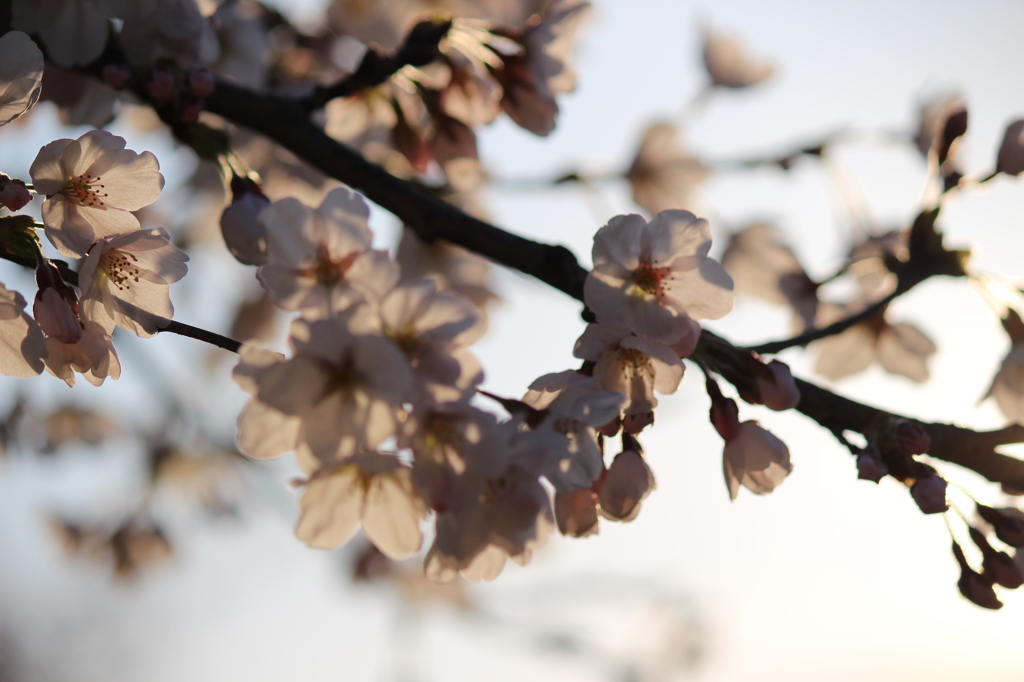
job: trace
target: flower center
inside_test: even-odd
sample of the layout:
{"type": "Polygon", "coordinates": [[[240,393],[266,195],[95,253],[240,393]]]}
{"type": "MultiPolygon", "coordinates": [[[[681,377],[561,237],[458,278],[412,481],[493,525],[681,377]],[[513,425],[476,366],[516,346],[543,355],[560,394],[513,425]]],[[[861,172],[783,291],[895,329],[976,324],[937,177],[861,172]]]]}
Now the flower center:
{"type": "Polygon", "coordinates": [[[325,244],[318,244],[316,254],[313,263],[300,270],[300,274],[315,279],[317,283],[325,287],[332,287],[344,280],[345,274],[360,254],[357,250],[340,258],[332,257],[325,244]]]}
{"type": "Polygon", "coordinates": [[[85,207],[105,207],[104,199],[109,195],[102,191],[106,186],[99,183],[101,177],[84,174],[68,179],[68,180],[62,193],[71,201],[85,207]]]}
{"type": "Polygon", "coordinates": [[[669,267],[657,267],[649,261],[642,260],[633,274],[633,281],[639,291],[656,296],[660,298],[664,295],[667,287],[667,281],[671,280],[669,267]]]}
{"type": "Polygon", "coordinates": [[[115,249],[103,254],[99,266],[118,290],[127,290],[131,288],[131,282],[139,283],[139,268],[135,266],[139,261],[134,254],[115,249]]]}
{"type": "Polygon", "coordinates": [[[641,374],[654,375],[649,358],[645,353],[636,349],[627,348],[619,350],[618,359],[621,370],[627,379],[632,379],[641,374]]]}

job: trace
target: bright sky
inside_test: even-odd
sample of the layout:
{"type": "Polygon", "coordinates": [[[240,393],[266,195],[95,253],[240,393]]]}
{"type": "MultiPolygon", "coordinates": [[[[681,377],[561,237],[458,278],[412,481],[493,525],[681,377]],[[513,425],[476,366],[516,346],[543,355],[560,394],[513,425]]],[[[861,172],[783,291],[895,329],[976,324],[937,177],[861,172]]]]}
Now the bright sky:
{"type": "MultiPolygon", "coordinates": [[[[54,507],[103,509],[102,497],[127,484],[119,450],[60,463],[15,460],[0,464],[0,633],[23,646],[35,680],[304,680],[369,679],[608,680],[622,679],[621,656],[638,651],[651,666],[666,630],[680,639],[665,648],[677,654],[703,644],[702,662],[689,677],[708,682],[835,680],[1024,680],[1019,654],[1024,622],[1024,596],[1002,592],[1006,608],[993,614],[965,602],[956,591],[957,570],[941,518],[921,516],[901,485],[858,482],[851,456],[829,435],[800,416],[741,407],[744,418],[757,418],[788,443],[796,469],[774,494],[761,498],[745,492],[730,504],[721,476],[721,441],[707,422],[702,383],[692,369],[679,393],[663,400],[656,427],[642,438],[659,483],[635,523],[602,525],[601,535],[580,541],[554,540],[526,569],[510,568],[494,583],[472,587],[481,611],[468,617],[446,607],[414,613],[386,589],[348,586],[342,556],[311,551],[291,536],[290,498],[278,480],[253,480],[273,503],[257,505],[242,523],[209,525],[180,512],[173,527],[179,555],[130,586],[112,585],[104,573],[64,560],[43,530],[43,512],[54,507]],[[589,647],[576,654],[534,640],[559,629],[584,635],[589,647]]],[[[860,3],[619,0],[601,3],[578,51],[579,90],[565,101],[558,132],[543,141],[501,122],[481,136],[481,149],[498,176],[555,175],[584,161],[598,168],[625,166],[645,123],[675,116],[701,84],[697,25],[703,21],[743,37],[753,52],[773,60],[778,75],[762,88],[715,98],[687,134],[689,146],[709,159],[773,152],[847,125],[866,131],[910,129],[920,95],[954,88],[965,95],[971,112],[965,166],[978,174],[990,169],[1005,123],[1024,114],[1024,47],[1019,38],[1024,6],[1016,2],[864,2],[860,3]]],[[[894,315],[912,320],[939,342],[931,383],[920,387],[872,370],[837,387],[852,397],[915,415],[989,428],[1002,423],[991,405],[976,406],[1008,344],[982,298],[964,282],[934,281],[894,306],[894,315]]],[[[720,246],[728,230],[767,216],[792,231],[798,251],[816,272],[830,270],[843,249],[847,226],[837,220],[838,195],[817,164],[801,163],[789,174],[770,169],[715,177],[705,188],[709,219],[720,246]]],[[[575,302],[517,274],[495,273],[505,303],[491,312],[491,333],[478,347],[491,392],[519,396],[533,377],[573,366],[572,345],[582,328],[575,302]]],[[[489,191],[495,222],[519,233],[568,245],[587,262],[593,232],[613,213],[634,211],[625,187],[608,184],[600,201],[573,187],[535,194],[489,191]]],[[[987,190],[952,201],[942,215],[950,243],[976,245],[975,268],[1022,280],[1024,181],[998,180],[987,190]]],[[[839,149],[836,161],[865,195],[869,214],[888,227],[912,218],[923,184],[923,165],[911,150],[861,143],[839,149]]],[[[152,354],[166,354],[186,369],[202,362],[183,338],[125,344],[123,381],[73,395],[131,406],[151,399],[137,374],[152,354]]],[[[789,330],[786,313],[741,300],[732,316],[712,326],[739,342],[776,338],[789,330]]],[[[947,465],[941,470],[985,501],[1000,500],[993,489],[947,465]]],[[[45,389],[31,387],[37,400],[66,400],[71,393],[51,379],[45,389]]],[[[185,288],[175,297],[181,319],[191,322],[186,301],[203,293],[185,288]]],[[[783,356],[802,375],[813,365],[797,351],[783,356]]],[[[179,163],[169,149],[138,145],[155,150],[165,170],[179,163]]],[[[394,227],[379,209],[374,215],[384,241],[394,227]]],[[[9,155],[22,149],[7,137],[2,140],[9,155]]],[[[187,393],[189,383],[176,375],[171,383],[187,393]]],[[[29,386],[7,381],[3,391],[29,386]]]]}

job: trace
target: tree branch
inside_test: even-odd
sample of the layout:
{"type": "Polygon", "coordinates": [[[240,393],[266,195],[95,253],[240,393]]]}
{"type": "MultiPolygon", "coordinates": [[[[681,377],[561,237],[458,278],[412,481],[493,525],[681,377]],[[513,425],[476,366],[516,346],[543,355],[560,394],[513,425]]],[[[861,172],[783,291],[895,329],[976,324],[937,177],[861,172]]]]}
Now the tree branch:
{"type": "Polygon", "coordinates": [[[439,57],[439,43],[447,34],[452,25],[452,20],[425,20],[417,24],[409,33],[398,50],[390,53],[381,51],[372,47],[368,49],[356,70],[347,77],[330,86],[319,87],[303,103],[307,110],[321,108],[334,98],[351,96],[362,90],[382,84],[390,77],[406,66],[425,66],[439,57]]]}

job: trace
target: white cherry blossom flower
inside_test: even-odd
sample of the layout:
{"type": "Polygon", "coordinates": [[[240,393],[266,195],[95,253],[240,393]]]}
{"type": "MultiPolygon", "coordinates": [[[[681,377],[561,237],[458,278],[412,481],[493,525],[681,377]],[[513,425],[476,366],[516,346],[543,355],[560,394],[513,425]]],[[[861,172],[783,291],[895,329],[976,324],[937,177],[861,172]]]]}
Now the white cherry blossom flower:
{"type": "Polygon", "coordinates": [[[523,565],[529,562],[534,550],[544,545],[554,525],[549,496],[535,475],[515,465],[501,476],[485,480],[482,488],[473,481],[461,493],[453,506],[437,515],[435,540],[425,559],[425,570],[428,577],[438,581],[450,581],[461,571],[470,580],[491,580],[499,575],[508,557],[523,565]]]}
{"type": "Polygon", "coordinates": [[[481,366],[468,347],[483,335],[486,325],[482,317],[469,301],[451,292],[439,291],[434,280],[424,280],[416,284],[397,286],[379,304],[369,303],[361,306],[349,319],[350,330],[360,334],[380,334],[392,340],[407,358],[412,367],[417,383],[425,397],[443,402],[461,399],[466,390],[479,383],[483,377],[481,366]]]}
{"type": "MultiPolygon", "coordinates": [[[[543,407],[537,424],[528,419],[529,430],[519,435],[513,447],[513,458],[531,470],[543,475],[559,491],[567,491],[590,487],[604,469],[603,454],[597,440],[596,428],[604,426],[617,418],[626,399],[622,393],[600,390],[593,379],[584,377],[583,381],[569,384],[543,407]]],[[[534,382],[524,401],[530,404],[530,398],[538,393],[537,389],[546,386],[551,375],[547,375],[534,382]]]]}
{"type": "Polygon", "coordinates": [[[220,45],[216,34],[194,0],[157,0],[153,2],[139,2],[131,0],[120,14],[124,22],[120,35],[122,45],[130,61],[137,66],[151,66],[159,57],[168,58],[191,65],[197,63],[211,65],[220,55],[220,45]]]}
{"type": "Polygon", "coordinates": [[[44,62],[42,53],[33,41],[22,31],[11,31],[0,37],[0,125],[5,125],[16,119],[28,111],[36,102],[40,96],[44,62]]]}
{"type": "Polygon", "coordinates": [[[633,334],[622,324],[590,324],[577,342],[574,353],[576,357],[595,362],[593,377],[597,386],[603,390],[621,393],[629,398],[624,410],[626,416],[645,414],[653,410],[657,403],[654,393],[670,394],[676,392],[683,375],[683,366],[677,354],[668,346],[633,334]]]}
{"type": "Polygon", "coordinates": [[[71,344],[64,343],[52,337],[45,338],[48,354],[46,361],[46,369],[53,375],[63,380],[70,386],[75,385],[75,372],[80,373],[90,383],[96,386],[101,385],[107,377],[117,381],[120,375],[121,367],[109,333],[99,324],[90,320],[81,320],[82,334],[77,343],[71,344]]]}
{"type": "Polygon", "coordinates": [[[697,218],[687,211],[669,210],[660,213],[649,223],[641,216],[634,214],[614,217],[595,234],[593,251],[594,269],[587,277],[584,290],[585,301],[601,322],[621,322],[638,335],[669,344],[675,343],[691,329],[690,320],[716,319],[728,313],[733,305],[732,280],[719,263],[707,256],[711,246],[710,230],[706,220],[697,218]]]}
{"type": "Polygon", "coordinates": [[[42,148],[31,166],[30,172],[36,191],[47,196],[42,209],[46,235],[64,256],[81,257],[98,238],[131,232],[139,228],[139,222],[131,212],[148,205],[157,199],[164,184],[156,157],[150,152],[137,153],[125,148],[126,140],[105,131],[91,130],[76,140],[62,139],[49,143],[42,148]]]}
{"type": "Polygon", "coordinates": [[[792,472],[792,466],[788,449],[784,442],[762,427],[755,421],[747,421],[740,424],[737,435],[726,442],[723,454],[723,463],[725,478],[731,499],[736,500],[741,485],[746,487],[752,492],[759,495],[770,493],[792,472]]]}
{"type": "Polygon", "coordinates": [[[413,488],[410,468],[400,463],[396,456],[375,453],[360,453],[327,466],[316,472],[305,484],[305,491],[300,502],[301,516],[296,529],[296,536],[315,548],[331,549],[346,543],[360,526],[368,539],[390,558],[398,560],[406,558],[419,550],[423,540],[419,522],[426,516],[426,507],[413,488]]]}
{"type": "Polygon", "coordinates": [[[110,5],[115,4],[109,0],[13,0],[11,7],[11,21],[12,27],[30,34],[38,34],[46,48],[51,61],[59,66],[66,67],[86,65],[98,58],[107,44],[110,5]]]}
{"type": "MultiPolygon", "coordinates": [[[[257,366],[249,366],[236,372],[236,380],[255,383],[256,391],[253,399],[286,416],[299,418],[297,445],[307,448],[320,462],[328,462],[374,448],[394,434],[398,425],[398,411],[408,398],[413,377],[407,361],[391,341],[377,336],[353,335],[343,319],[332,318],[316,321],[300,319],[293,323],[289,342],[294,352],[293,357],[270,362],[266,357],[255,358],[257,366]]],[[[239,443],[252,443],[267,438],[282,444],[282,435],[274,432],[282,420],[269,420],[264,423],[250,417],[240,420],[239,443]]],[[[294,428],[294,420],[287,421],[289,436],[294,428]]],[[[252,365],[251,359],[243,357],[242,363],[252,365]]],[[[268,412],[256,407],[255,414],[268,412]]]]}
{"type": "Polygon", "coordinates": [[[88,251],[79,276],[79,284],[82,290],[82,310],[86,317],[97,322],[110,332],[116,325],[143,337],[153,336],[174,316],[168,286],[186,275],[188,255],[170,243],[168,234],[162,227],[103,238],[95,242],[88,251]]]}
{"type": "Polygon", "coordinates": [[[38,375],[44,367],[44,360],[48,354],[47,345],[42,332],[34,320],[24,312],[26,301],[19,292],[9,290],[0,282],[0,374],[17,377],[26,377],[38,375]]]}
{"type": "Polygon", "coordinates": [[[599,533],[598,495],[590,489],[579,489],[566,492],[556,492],[554,498],[554,513],[559,531],[564,535],[580,538],[599,533]]]}
{"type": "Polygon", "coordinates": [[[366,298],[380,300],[398,281],[398,270],[385,251],[371,249],[372,234],[367,224],[369,209],[362,197],[347,188],[336,188],[325,197],[320,207],[315,210],[292,198],[276,201],[261,212],[259,218],[267,233],[266,263],[258,270],[258,278],[275,302],[285,310],[300,310],[309,318],[325,316],[366,298]]]}

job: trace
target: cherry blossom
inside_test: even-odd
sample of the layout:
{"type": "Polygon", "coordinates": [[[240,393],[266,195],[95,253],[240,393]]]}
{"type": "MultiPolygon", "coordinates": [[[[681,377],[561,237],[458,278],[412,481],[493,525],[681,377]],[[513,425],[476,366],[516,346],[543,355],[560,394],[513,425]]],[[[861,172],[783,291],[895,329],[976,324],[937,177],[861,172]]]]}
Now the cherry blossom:
{"type": "Polygon", "coordinates": [[[95,241],[104,237],[131,232],[139,228],[139,221],[130,213],[152,203],[159,196],[164,182],[155,156],[149,152],[137,153],[125,148],[126,140],[105,131],[91,130],[76,140],[62,139],[49,143],[40,150],[30,169],[36,191],[47,196],[42,211],[47,236],[63,255],[74,257],[83,256],[95,241]]]}
{"type": "Polygon", "coordinates": [[[16,119],[28,111],[39,99],[44,66],[44,61],[42,53],[33,41],[22,31],[11,31],[0,37],[0,125],[5,125],[16,119]]]}
{"type": "Polygon", "coordinates": [[[426,507],[413,488],[410,468],[400,463],[396,456],[374,453],[360,453],[324,467],[307,480],[300,504],[301,515],[295,534],[313,547],[328,549],[342,545],[349,540],[360,526],[367,538],[391,559],[403,559],[418,551],[423,541],[419,523],[426,515],[426,507]]]}
{"type": "Polygon", "coordinates": [[[529,428],[516,439],[513,457],[531,470],[540,473],[559,491],[567,491],[590,487],[603,471],[603,453],[597,441],[596,429],[616,420],[626,399],[622,393],[600,390],[594,380],[573,372],[565,372],[554,375],[545,375],[534,381],[523,401],[542,412],[527,421],[529,428]],[[556,392],[542,390],[551,387],[552,381],[569,382],[556,392]]]}
{"type": "Polygon", "coordinates": [[[621,393],[627,396],[628,402],[624,408],[625,416],[645,414],[653,410],[657,403],[654,393],[670,394],[676,392],[683,375],[683,367],[678,355],[668,346],[633,334],[622,324],[590,324],[578,340],[574,352],[576,357],[595,362],[593,374],[596,385],[603,390],[621,393]]]}
{"type": "Polygon", "coordinates": [[[741,484],[752,492],[761,495],[772,492],[792,471],[789,451],[785,443],[754,421],[747,421],[740,424],[736,435],[726,442],[723,454],[723,464],[726,482],[731,499],[736,500],[741,484]]]}
{"type": "MultiPolygon", "coordinates": [[[[819,354],[814,370],[834,382],[863,371],[876,361],[889,373],[901,375],[920,383],[929,378],[928,360],[937,350],[936,345],[919,329],[911,323],[890,323],[880,315],[872,320],[852,327],[839,334],[815,342],[819,354]]],[[[862,303],[844,306],[825,303],[819,306],[818,327],[824,327],[855,312],[864,307],[862,303]]]]}
{"type": "Polygon", "coordinates": [[[380,334],[392,340],[407,358],[412,367],[417,382],[426,397],[440,401],[459,400],[466,390],[479,383],[483,377],[481,366],[468,347],[483,335],[486,325],[474,306],[467,300],[451,292],[438,291],[436,281],[424,280],[419,283],[395,287],[379,304],[369,303],[361,306],[349,320],[350,329],[359,334],[380,334]]]}
{"type": "MultiPolygon", "coordinates": [[[[394,434],[398,425],[397,411],[407,399],[412,380],[412,373],[407,361],[391,341],[377,336],[353,335],[342,318],[315,321],[300,319],[293,323],[289,342],[294,352],[292,358],[273,361],[263,355],[243,357],[235,378],[250,387],[255,384],[256,391],[252,399],[286,416],[299,418],[297,444],[306,448],[323,463],[351,455],[361,450],[372,449],[394,434]]],[[[247,407],[248,416],[240,421],[239,443],[258,443],[266,437],[281,446],[295,429],[293,420],[271,419],[263,422],[251,416],[268,413],[261,407],[247,407]],[[285,434],[273,433],[283,420],[289,426],[285,434]]],[[[273,448],[261,449],[260,456],[272,456],[273,448]]]]}
{"type": "Polygon", "coordinates": [[[221,232],[225,243],[231,253],[240,263],[259,266],[265,264],[267,244],[266,229],[259,220],[260,213],[270,205],[270,201],[262,192],[254,181],[234,175],[230,185],[232,193],[232,201],[223,211],[220,218],[221,232]]]}
{"type": "Polygon", "coordinates": [[[81,320],[82,335],[76,343],[69,344],[52,337],[45,338],[48,355],[45,364],[48,371],[53,375],[65,381],[68,386],[75,386],[75,372],[82,374],[86,381],[96,386],[101,385],[107,377],[115,380],[119,378],[121,367],[109,333],[99,324],[90,320],[81,320]]]}
{"type": "Polygon", "coordinates": [[[48,354],[47,346],[42,332],[34,320],[24,312],[27,303],[20,293],[8,289],[0,282],[0,374],[17,377],[27,377],[37,375],[43,370],[44,360],[48,354]]]}
{"type": "Polygon", "coordinates": [[[267,238],[266,264],[258,270],[258,278],[276,304],[287,310],[301,310],[308,318],[321,317],[367,298],[380,300],[398,280],[398,270],[385,251],[371,249],[372,234],[367,224],[369,209],[362,197],[350,190],[340,187],[331,191],[315,211],[295,199],[289,198],[275,202],[261,212],[259,218],[266,230],[267,238]]]}
{"type": "Polygon", "coordinates": [[[584,290],[585,301],[601,322],[621,322],[638,335],[669,344],[675,343],[692,328],[691,320],[716,319],[728,313],[733,305],[732,280],[719,263],[707,256],[711,246],[710,230],[707,222],[686,211],[668,210],[660,213],[649,223],[641,216],[634,214],[614,217],[595,234],[593,252],[594,268],[587,278],[584,290]]]}
{"type": "Polygon", "coordinates": [[[1001,411],[1009,420],[1019,423],[1024,423],[1024,342],[1013,343],[1010,350],[1004,358],[985,397],[994,397],[1001,411]]]}
{"type": "Polygon", "coordinates": [[[772,65],[755,59],[748,54],[744,45],[737,39],[706,28],[704,34],[703,58],[706,69],[714,85],[734,89],[746,88],[768,79],[774,72],[772,65]]]}
{"type": "Polygon", "coordinates": [[[578,0],[552,0],[535,20],[528,24],[522,40],[522,53],[503,57],[503,67],[494,73],[503,88],[502,107],[510,118],[522,127],[540,136],[547,136],[553,131],[558,110],[555,95],[571,92],[576,87],[576,76],[568,63],[576,32],[592,8],[591,3],[578,0]]]}
{"type": "Polygon", "coordinates": [[[709,171],[698,159],[687,154],[679,142],[678,128],[670,123],[655,123],[644,131],[639,149],[626,174],[632,190],[633,201],[652,215],[668,209],[690,207],[693,190],[707,178],[709,171]]]}
{"type": "Polygon", "coordinates": [[[186,273],[188,256],[170,243],[168,234],[162,227],[103,238],[95,242],[88,251],[79,276],[79,283],[82,290],[82,308],[85,316],[111,331],[115,325],[144,337],[154,336],[173,316],[173,308],[169,296],[169,284],[182,278],[186,273]]]}
{"type": "Polygon", "coordinates": [[[559,531],[564,535],[580,538],[599,533],[598,495],[590,489],[579,489],[566,492],[556,492],[554,499],[554,513],[559,531]]]}
{"type": "Polygon", "coordinates": [[[159,58],[168,58],[187,64],[211,64],[219,57],[220,47],[216,33],[200,12],[195,0],[151,0],[147,2],[127,2],[120,15],[124,22],[120,37],[126,54],[134,66],[150,66],[159,58]]]}
{"type": "Polygon", "coordinates": [[[86,65],[99,57],[107,42],[110,10],[117,0],[13,0],[11,7],[11,26],[29,34],[38,34],[47,50],[50,60],[59,66],[66,67],[86,65]]]}

